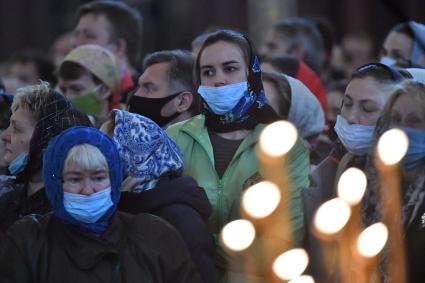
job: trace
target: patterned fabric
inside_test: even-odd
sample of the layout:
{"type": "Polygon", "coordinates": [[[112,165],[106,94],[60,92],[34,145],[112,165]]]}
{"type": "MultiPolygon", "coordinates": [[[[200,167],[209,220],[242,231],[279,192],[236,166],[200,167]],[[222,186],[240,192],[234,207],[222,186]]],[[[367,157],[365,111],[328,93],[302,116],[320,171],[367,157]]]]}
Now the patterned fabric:
{"type": "Polygon", "coordinates": [[[160,177],[166,174],[179,175],[183,170],[184,165],[183,161],[183,157],[178,147],[159,126],[149,119],[143,116],[133,113],[116,109],[112,112],[115,114],[115,126],[113,138],[120,154],[124,169],[124,174],[131,177],[139,179],[140,183],[133,190],[137,192],[141,192],[153,188],[160,177]]]}
{"type": "Polygon", "coordinates": [[[90,233],[99,236],[106,230],[110,217],[115,213],[120,196],[120,190],[122,179],[122,169],[120,161],[120,157],[114,142],[106,135],[94,128],[88,127],[74,127],[64,131],[50,141],[43,158],[43,177],[47,196],[52,206],[55,216],[66,224],[73,224],[90,233]],[[64,163],[70,149],[77,145],[86,143],[92,145],[98,148],[106,158],[109,169],[109,175],[111,183],[111,197],[113,205],[97,223],[84,223],[76,220],[68,213],[64,207],[63,200],[62,171],[63,173],[64,163]]]}
{"type": "Polygon", "coordinates": [[[266,104],[266,98],[261,78],[261,73],[260,62],[252,45],[247,37],[243,36],[247,42],[250,48],[249,53],[250,58],[247,81],[248,83],[248,90],[235,107],[229,112],[219,116],[209,109],[207,103],[203,101],[203,111],[205,115],[207,127],[216,132],[228,132],[240,129],[254,129],[257,124],[262,123],[269,123],[280,119],[278,116],[269,105],[266,104]]]}
{"type": "Polygon", "coordinates": [[[39,120],[37,121],[33,135],[30,142],[30,148],[28,156],[28,162],[23,172],[18,175],[18,179],[21,179],[26,182],[32,174],[39,172],[42,168],[42,164],[43,150],[47,147],[49,140],[60,133],[64,130],[76,126],[92,126],[92,125],[86,114],[85,114],[80,111],[66,98],[62,95],[52,90],[45,98],[42,109],[39,116],[39,120]]]}

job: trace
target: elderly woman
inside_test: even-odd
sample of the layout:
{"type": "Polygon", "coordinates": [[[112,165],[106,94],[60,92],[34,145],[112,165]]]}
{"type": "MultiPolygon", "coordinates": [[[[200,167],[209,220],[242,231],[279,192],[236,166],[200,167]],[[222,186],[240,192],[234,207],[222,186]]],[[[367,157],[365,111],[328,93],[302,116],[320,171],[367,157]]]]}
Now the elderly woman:
{"type": "Polygon", "coordinates": [[[194,268],[187,249],[176,231],[158,218],[148,214],[129,215],[117,211],[122,179],[122,171],[119,154],[113,141],[106,135],[94,128],[82,127],[74,127],[63,132],[51,141],[44,155],[43,174],[48,198],[54,211],[43,216],[28,216],[11,227],[4,238],[0,240],[0,277],[3,282],[164,282],[201,282],[199,275],[194,268]]]}
{"type": "MultiPolygon", "coordinates": [[[[388,101],[382,113],[382,118],[376,128],[376,132],[377,138],[390,128],[398,128],[404,131],[408,137],[409,141],[409,145],[407,153],[405,157],[402,161],[402,186],[401,193],[402,207],[401,216],[404,226],[404,236],[406,243],[408,275],[408,282],[416,283],[425,282],[425,271],[423,267],[423,260],[421,251],[425,251],[425,226],[424,222],[425,216],[425,85],[419,82],[412,80],[407,80],[401,84],[400,88],[396,90],[388,101]]],[[[370,156],[369,161],[366,165],[366,171],[368,176],[369,182],[368,190],[362,204],[363,220],[366,225],[370,225],[381,220],[382,216],[386,211],[386,207],[379,202],[379,192],[380,188],[376,170],[373,163],[373,156],[370,156]]],[[[384,278],[383,282],[388,282],[392,279],[387,277],[387,270],[381,270],[384,278]]]]}
{"type": "Polygon", "coordinates": [[[91,125],[87,116],[76,108],[68,99],[49,88],[46,82],[41,84],[18,89],[12,105],[12,114],[8,128],[1,133],[1,138],[5,145],[5,153],[3,157],[8,164],[9,173],[14,176],[16,180],[10,180],[0,183],[0,231],[4,231],[16,220],[26,215],[34,213],[41,214],[48,212],[52,209],[45,196],[43,181],[41,175],[43,152],[51,138],[68,128],[79,125],[91,125]]]}
{"type": "Polygon", "coordinates": [[[179,231],[189,250],[193,260],[201,275],[204,282],[215,282],[214,259],[214,246],[212,237],[206,224],[211,213],[211,206],[204,190],[190,177],[182,175],[183,169],[183,158],[178,147],[157,124],[144,116],[120,110],[114,110],[109,121],[105,123],[101,129],[112,137],[118,149],[122,162],[125,176],[120,201],[118,205],[119,210],[134,214],[145,212],[158,216],[170,223],[179,231]]]}

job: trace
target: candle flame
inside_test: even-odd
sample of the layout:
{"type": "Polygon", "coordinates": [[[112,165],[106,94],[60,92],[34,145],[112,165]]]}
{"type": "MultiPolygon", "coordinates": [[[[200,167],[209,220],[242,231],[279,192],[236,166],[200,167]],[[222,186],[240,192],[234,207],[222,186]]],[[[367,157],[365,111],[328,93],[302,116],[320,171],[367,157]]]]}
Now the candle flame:
{"type": "Polygon", "coordinates": [[[265,153],[270,156],[277,157],[281,156],[285,154],[293,147],[297,140],[298,135],[295,126],[291,123],[287,121],[282,120],[273,123],[267,126],[261,133],[259,142],[260,148],[265,153]]]}
{"type": "Polygon", "coordinates": [[[286,252],[277,257],[273,264],[273,269],[276,275],[280,278],[284,280],[290,280],[295,278],[299,276],[303,273],[307,266],[309,261],[308,256],[305,250],[297,248],[299,249],[293,249],[286,252]]]}
{"type": "Polygon", "coordinates": [[[317,230],[323,234],[330,235],[338,233],[345,226],[349,219],[351,214],[351,210],[348,204],[344,201],[338,198],[336,198],[326,202],[319,207],[314,218],[314,223],[317,230]]]}
{"type": "Polygon", "coordinates": [[[357,168],[351,167],[344,172],[341,176],[338,182],[338,196],[352,206],[358,204],[361,200],[366,190],[367,184],[367,180],[366,176],[363,171],[357,168]]]}
{"type": "Polygon", "coordinates": [[[392,129],[385,132],[380,138],[378,142],[377,150],[379,158],[381,159],[384,164],[389,165],[393,165],[399,162],[403,158],[407,151],[408,147],[408,138],[402,130],[398,129],[392,129]]]}
{"type": "Polygon", "coordinates": [[[303,275],[301,276],[296,278],[289,281],[288,283],[315,283],[315,282],[312,276],[308,275],[303,275]]]}
{"type": "Polygon", "coordinates": [[[365,257],[370,258],[375,256],[382,250],[386,243],[388,238],[388,229],[383,223],[379,222],[372,225],[366,228],[359,236],[357,240],[357,247],[359,254],[365,257]]]}
{"type": "Polygon", "coordinates": [[[242,204],[244,209],[251,217],[256,218],[263,218],[271,214],[275,210],[279,203],[281,197],[279,189],[276,185],[272,183],[267,181],[263,181],[247,189],[242,198],[242,204]]]}
{"type": "Polygon", "coordinates": [[[236,251],[241,251],[249,247],[252,243],[255,237],[255,229],[253,225],[250,221],[241,219],[239,220],[235,220],[231,222],[224,226],[221,232],[221,239],[225,246],[231,250],[236,251]]]}

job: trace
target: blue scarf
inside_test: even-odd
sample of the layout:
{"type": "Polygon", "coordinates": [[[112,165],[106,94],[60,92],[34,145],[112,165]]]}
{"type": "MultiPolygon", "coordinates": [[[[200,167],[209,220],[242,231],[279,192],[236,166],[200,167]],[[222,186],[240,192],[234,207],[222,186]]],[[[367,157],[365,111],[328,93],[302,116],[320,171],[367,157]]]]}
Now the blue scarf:
{"type": "Polygon", "coordinates": [[[140,179],[142,183],[137,186],[133,191],[140,192],[153,188],[156,184],[160,176],[167,174],[180,175],[183,170],[183,157],[178,146],[168,136],[163,129],[151,120],[143,116],[118,109],[114,110],[115,118],[115,126],[113,138],[120,155],[124,169],[124,175],[140,179]]]}
{"type": "Polygon", "coordinates": [[[71,224],[77,226],[82,230],[99,237],[104,233],[108,226],[109,220],[116,210],[120,195],[120,188],[122,180],[122,171],[119,154],[112,139],[95,128],[78,126],[66,130],[51,140],[48,145],[43,158],[43,177],[47,196],[52,206],[54,215],[66,224],[71,224]],[[63,178],[62,174],[65,160],[70,149],[77,145],[86,143],[95,146],[103,153],[108,163],[109,171],[109,175],[111,182],[111,197],[113,205],[97,223],[85,223],[75,220],[65,209],[63,203],[63,185],[62,187],[63,178]]]}

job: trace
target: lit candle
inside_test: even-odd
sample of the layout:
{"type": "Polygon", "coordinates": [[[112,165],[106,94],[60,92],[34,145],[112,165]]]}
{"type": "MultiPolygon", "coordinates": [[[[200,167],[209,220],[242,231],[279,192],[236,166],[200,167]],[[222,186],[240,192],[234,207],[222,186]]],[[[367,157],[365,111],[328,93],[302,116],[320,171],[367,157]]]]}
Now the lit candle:
{"type": "Polygon", "coordinates": [[[278,257],[276,259],[273,264],[273,269],[275,273],[280,279],[285,280],[291,280],[296,278],[300,276],[305,270],[308,264],[309,259],[307,254],[304,249],[294,249],[287,251],[282,254],[278,257]]]}
{"type": "Polygon", "coordinates": [[[323,260],[327,276],[326,281],[333,282],[336,280],[336,276],[337,270],[341,263],[338,259],[338,239],[345,229],[346,226],[349,221],[351,214],[351,208],[345,201],[339,198],[335,198],[322,204],[317,210],[313,220],[313,232],[317,238],[321,240],[321,244],[323,256],[323,260]]]}
{"type": "Polygon", "coordinates": [[[383,222],[389,228],[388,246],[387,271],[391,281],[395,283],[402,283],[406,282],[406,257],[404,248],[403,231],[403,225],[401,215],[400,182],[399,169],[398,164],[405,154],[408,147],[408,139],[404,132],[398,129],[393,129],[384,133],[378,141],[377,150],[376,166],[378,170],[380,179],[380,200],[385,211],[383,218],[383,222]]]}
{"type": "Polygon", "coordinates": [[[313,283],[315,282],[312,276],[307,275],[303,275],[301,276],[300,276],[296,278],[289,281],[288,283],[313,283]]]}
{"type": "Polygon", "coordinates": [[[366,190],[367,184],[367,179],[365,174],[358,168],[351,167],[344,172],[338,181],[337,190],[339,198],[345,201],[351,208],[352,213],[346,228],[341,236],[338,240],[339,242],[339,266],[341,282],[350,282],[354,273],[363,272],[363,269],[354,265],[352,253],[352,246],[353,246],[357,236],[361,230],[360,203],[363,196],[366,190]]]}
{"type": "Polygon", "coordinates": [[[360,283],[379,282],[380,280],[380,276],[377,268],[378,264],[377,256],[381,251],[385,245],[388,239],[388,230],[386,226],[382,223],[376,223],[366,228],[364,231],[362,231],[356,240],[355,250],[356,260],[359,264],[359,268],[364,271],[356,274],[356,282],[360,283]]]}

